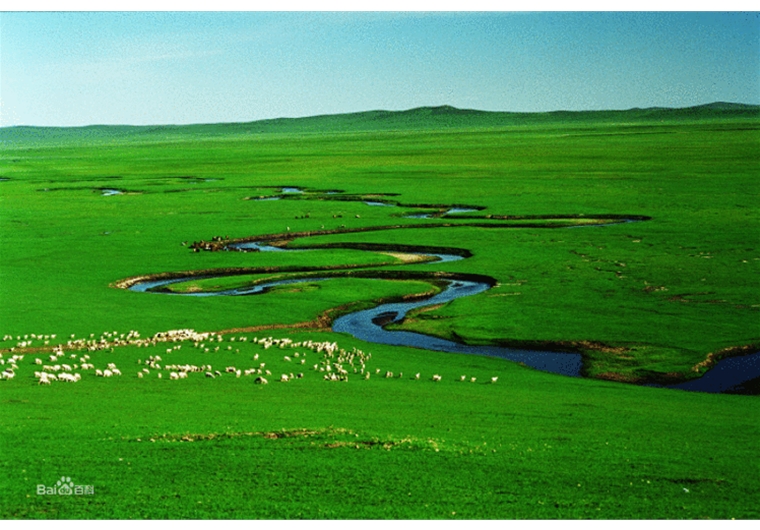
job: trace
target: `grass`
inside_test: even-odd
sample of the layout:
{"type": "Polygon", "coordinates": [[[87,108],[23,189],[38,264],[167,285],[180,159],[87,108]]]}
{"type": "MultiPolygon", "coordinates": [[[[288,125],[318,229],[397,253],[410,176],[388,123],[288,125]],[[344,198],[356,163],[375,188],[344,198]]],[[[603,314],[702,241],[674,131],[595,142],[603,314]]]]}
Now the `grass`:
{"type": "Polygon", "coordinates": [[[25,352],[15,379],[0,382],[1,515],[5,518],[460,518],[464,519],[577,518],[757,518],[758,468],[753,450],[758,434],[757,397],[687,393],[605,381],[690,377],[711,352],[760,343],[757,184],[759,135],[756,109],[709,109],[570,115],[505,117],[429,109],[395,116],[365,115],[273,124],[188,127],[43,131],[0,129],[0,242],[0,330],[3,359],[25,352]],[[381,300],[429,291],[432,284],[411,277],[439,271],[491,276],[498,284],[487,292],[410,315],[401,327],[477,343],[551,344],[582,349],[586,378],[568,378],[534,371],[502,360],[367,344],[322,328],[287,328],[381,300]],[[372,353],[370,381],[350,373],[348,382],[329,382],[306,364],[302,380],[255,385],[251,376],[193,374],[181,381],[135,376],[150,354],[177,362],[250,368],[257,353],[273,374],[296,372],[282,350],[229,340],[239,334],[322,340],[372,353]],[[115,362],[125,375],[106,379],[85,371],[79,384],[36,385],[34,359],[70,339],[138,329],[142,337],[182,327],[203,331],[239,330],[206,353],[189,342],[168,354],[166,342],[147,348],[122,346],[89,352],[97,369],[115,362]],[[177,290],[222,289],[269,277],[302,275],[316,267],[340,268],[341,278],[282,287],[258,296],[198,298],[136,293],[113,287],[126,278],[191,271],[244,269],[245,274],[173,285],[177,290]],[[305,252],[191,252],[189,243],[215,237],[246,238],[271,234],[293,246],[323,247],[305,252]],[[420,246],[459,249],[468,259],[446,263],[408,263],[386,252],[420,246]],[[62,475],[95,488],[94,496],[37,496],[37,484],[52,486],[62,475]],[[480,207],[477,212],[427,219],[404,217],[421,211],[438,212],[454,205],[480,207]],[[641,222],[567,228],[596,218],[628,215],[652,218],[641,222]],[[287,185],[306,191],[269,202],[248,199],[276,195],[287,185]],[[431,225],[427,228],[362,230],[399,225],[431,225]],[[394,207],[367,206],[363,200],[388,200],[394,207]],[[123,195],[103,196],[104,188],[124,190],[123,195]],[[373,274],[407,281],[371,280],[373,274]]]}

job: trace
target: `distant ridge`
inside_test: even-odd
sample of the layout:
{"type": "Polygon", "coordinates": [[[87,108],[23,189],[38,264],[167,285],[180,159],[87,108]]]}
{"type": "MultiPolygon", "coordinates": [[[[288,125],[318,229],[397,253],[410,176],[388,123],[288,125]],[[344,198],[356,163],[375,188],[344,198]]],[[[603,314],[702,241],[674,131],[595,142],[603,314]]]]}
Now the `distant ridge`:
{"type": "Polygon", "coordinates": [[[557,124],[600,124],[697,121],[722,119],[757,120],[760,116],[760,105],[723,102],[714,102],[685,108],[635,108],[626,110],[576,111],[557,111],[533,113],[486,111],[471,109],[462,109],[447,105],[431,107],[419,107],[401,111],[374,110],[352,113],[292,118],[280,118],[237,123],[141,126],[117,125],[96,125],[76,127],[52,127],[18,126],[0,128],[0,148],[45,143],[136,141],[169,141],[187,139],[192,136],[221,137],[257,134],[290,133],[323,133],[465,129],[474,129],[557,124]]]}

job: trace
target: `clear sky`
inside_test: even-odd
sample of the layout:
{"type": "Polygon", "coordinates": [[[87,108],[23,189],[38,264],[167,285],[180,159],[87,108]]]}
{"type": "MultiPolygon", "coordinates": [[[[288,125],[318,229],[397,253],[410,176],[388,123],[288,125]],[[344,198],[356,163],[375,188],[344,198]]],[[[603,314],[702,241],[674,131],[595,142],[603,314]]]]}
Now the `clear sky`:
{"type": "Polygon", "coordinates": [[[760,104],[760,12],[702,13],[539,12],[535,13],[455,12],[1,12],[0,17],[0,126],[21,125],[68,126],[95,124],[169,124],[235,122],[383,109],[394,110],[446,104],[462,108],[508,111],[592,110],[658,106],[681,107],[720,101],[760,104]]]}

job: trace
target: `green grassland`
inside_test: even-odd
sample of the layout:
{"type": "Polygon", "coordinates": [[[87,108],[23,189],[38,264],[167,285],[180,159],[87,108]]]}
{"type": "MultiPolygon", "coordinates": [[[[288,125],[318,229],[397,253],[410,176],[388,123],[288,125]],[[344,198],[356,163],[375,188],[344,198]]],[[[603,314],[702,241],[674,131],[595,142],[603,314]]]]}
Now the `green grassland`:
{"type": "Polygon", "coordinates": [[[0,128],[0,333],[3,358],[24,354],[14,379],[0,381],[0,515],[12,518],[759,518],[758,397],[691,393],[609,381],[646,382],[696,378],[710,366],[704,360],[743,347],[750,352],[760,344],[760,229],[759,218],[760,116],[756,107],[716,105],[690,109],[523,115],[442,108],[239,124],[162,127],[0,128]],[[438,272],[490,276],[497,284],[484,293],[413,313],[399,327],[477,344],[515,344],[581,352],[586,378],[571,378],[544,373],[502,360],[371,344],[329,331],[330,318],[377,302],[433,292],[437,285],[420,278],[438,272]],[[137,330],[142,337],[186,327],[201,332],[225,332],[218,351],[161,343],[146,349],[116,345],[88,353],[99,370],[114,362],[124,375],[105,379],[85,370],[77,384],[37,385],[35,358],[47,363],[53,346],[78,338],[137,330]],[[328,360],[315,352],[301,369],[282,350],[229,340],[239,334],[332,342],[371,353],[370,380],[350,371],[347,382],[326,381],[313,364],[328,360]],[[119,287],[129,278],[220,271],[224,277],[196,279],[170,287],[175,293],[225,289],[273,278],[336,276],[330,281],[285,285],[256,296],[202,298],[133,292],[119,287]],[[252,376],[190,374],[186,380],[136,376],[147,356],[158,354],[176,362],[252,368],[258,354],[273,374],[268,385],[256,385],[252,376]],[[258,236],[288,247],[313,247],[305,252],[192,252],[190,243],[214,238],[249,239],[258,236]],[[53,485],[62,475],[95,487],[94,496],[37,496],[37,484],[53,485]],[[406,262],[404,254],[415,246],[454,249],[468,259],[450,262],[406,262]],[[587,226],[628,216],[649,220],[587,226]],[[472,212],[442,215],[452,206],[478,208],[472,212]],[[279,375],[302,371],[303,377],[281,384],[279,375]],[[405,217],[422,211],[439,215],[425,219],[405,217]],[[299,187],[305,193],[281,194],[282,187],[299,187]]]}

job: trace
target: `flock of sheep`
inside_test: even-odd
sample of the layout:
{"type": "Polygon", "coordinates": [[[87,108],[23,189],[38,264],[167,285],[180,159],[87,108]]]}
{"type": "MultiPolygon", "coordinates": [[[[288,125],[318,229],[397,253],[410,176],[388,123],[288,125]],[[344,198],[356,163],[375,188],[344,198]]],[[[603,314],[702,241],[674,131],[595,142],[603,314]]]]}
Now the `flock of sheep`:
{"type": "MultiPolygon", "coordinates": [[[[167,356],[176,357],[183,343],[188,343],[201,352],[209,354],[220,352],[233,353],[233,343],[249,343],[247,336],[228,336],[226,345],[224,336],[215,332],[199,333],[189,328],[158,333],[149,338],[141,338],[139,332],[131,331],[127,333],[107,332],[96,338],[94,334],[85,339],[76,339],[73,334],[65,345],[57,344],[50,349],[49,342],[56,339],[56,335],[3,336],[3,342],[16,340],[16,346],[0,350],[0,380],[14,379],[25,356],[33,358],[32,364],[40,368],[33,374],[39,385],[49,385],[55,382],[79,383],[83,373],[91,373],[98,377],[108,378],[122,375],[122,371],[111,361],[102,368],[95,368],[89,353],[100,351],[112,351],[119,346],[155,347],[163,343],[173,343],[165,351],[167,356]],[[3,352],[13,354],[5,359],[3,352]],[[50,362],[44,361],[46,355],[50,362]]],[[[403,378],[403,373],[384,372],[379,368],[371,369],[368,364],[373,355],[356,348],[349,350],[341,349],[335,342],[310,340],[295,342],[288,338],[275,338],[271,337],[262,338],[254,337],[250,342],[266,350],[275,349],[286,350],[278,363],[273,353],[255,353],[247,367],[226,366],[223,370],[214,368],[211,364],[165,363],[160,355],[150,355],[146,358],[137,360],[138,368],[135,377],[144,379],[152,376],[161,380],[165,375],[171,381],[188,378],[192,374],[201,374],[206,378],[213,379],[229,374],[237,378],[253,376],[255,384],[269,384],[269,378],[284,383],[305,378],[304,371],[312,371],[326,381],[348,381],[349,377],[368,380],[374,375],[387,378],[403,378]],[[286,363],[291,366],[277,377],[260,358],[261,354],[269,357],[270,369],[273,361],[281,367],[286,363]]],[[[476,382],[476,378],[462,375],[460,381],[476,382]]],[[[442,375],[433,374],[430,380],[437,382],[442,381],[442,375]]],[[[419,380],[422,374],[416,373],[410,379],[419,380]]],[[[495,384],[499,377],[492,377],[490,382],[495,384]]],[[[235,347],[234,352],[239,355],[240,349],[235,347]]]]}

